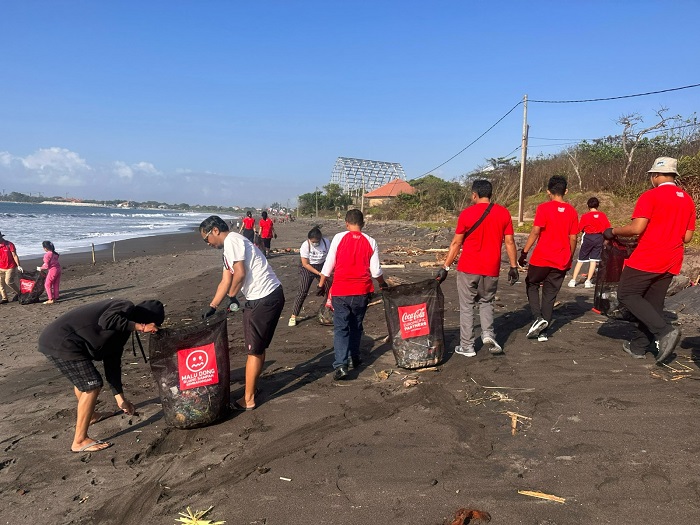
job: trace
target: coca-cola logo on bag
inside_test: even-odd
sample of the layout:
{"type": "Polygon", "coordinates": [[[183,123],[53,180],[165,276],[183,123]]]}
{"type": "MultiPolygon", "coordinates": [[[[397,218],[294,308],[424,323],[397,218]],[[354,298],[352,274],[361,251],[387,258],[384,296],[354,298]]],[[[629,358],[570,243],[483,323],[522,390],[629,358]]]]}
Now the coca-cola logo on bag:
{"type": "Polygon", "coordinates": [[[414,305],[398,307],[401,335],[403,339],[415,337],[429,334],[430,332],[426,302],[414,305]]]}

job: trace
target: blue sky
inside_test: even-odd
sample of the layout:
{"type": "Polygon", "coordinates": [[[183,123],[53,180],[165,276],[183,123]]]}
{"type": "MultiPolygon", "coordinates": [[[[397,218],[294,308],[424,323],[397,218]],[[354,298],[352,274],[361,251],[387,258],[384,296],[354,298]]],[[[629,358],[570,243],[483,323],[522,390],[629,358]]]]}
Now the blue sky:
{"type": "MultiPolygon", "coordinates": [[[[577,99],[625,95],[700,83],[698,64],[700,3],[693,1],[550,2],[384,1],[121,1],[117,2],[24,0],[0,5],[0,190],[101,199],[110,198],[232,205],[294,204],[296,196],[328,183],[337,156],[401,162],[409,179],[418,177],[445,161],[482,133],[527,94],[530,99],[577,99]]],[[[665,104],[671,113],[689,116],[698,109],[700,88],[609,102],[563,105],[529,104],[530,137],[591,138],[618,133],[617,117],[634,111],[653,121],[654,110],[665,104]]],[[[483,139],[434,173],[449,180],[520,146],[523,110],[520,106],[483,139]]],[[[530,139],[530,155],[556,152],[551,140],[530,139]]]]}

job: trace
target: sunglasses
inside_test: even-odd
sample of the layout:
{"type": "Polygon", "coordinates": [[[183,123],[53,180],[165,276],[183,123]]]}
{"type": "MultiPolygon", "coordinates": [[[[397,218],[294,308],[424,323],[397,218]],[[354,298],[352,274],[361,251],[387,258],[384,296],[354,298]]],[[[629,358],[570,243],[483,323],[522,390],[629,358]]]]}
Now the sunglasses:
{"type": "Polygon", "coordinates": [[[208,231],[203,238],[203,241],[208,244],[208,238],[211,233],[212,233],[213,229],[208,231]]]}

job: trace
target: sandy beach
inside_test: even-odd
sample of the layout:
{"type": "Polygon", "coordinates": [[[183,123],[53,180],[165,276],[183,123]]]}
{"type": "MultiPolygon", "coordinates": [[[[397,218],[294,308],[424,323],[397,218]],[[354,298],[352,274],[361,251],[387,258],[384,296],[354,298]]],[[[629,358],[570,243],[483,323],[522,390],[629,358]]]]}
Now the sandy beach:
{"type": "MultiPolygon", "coordinates": [[[[99,251],[96,265],[90,264],[90,253],[66,255],[59,303],[52,305],[0,304],[0,492],[4,505],[0,523],[172,525],[186,506],[198,511],[214,506],[206,518],[232,524],[449,524],[460,507],[487,511],[495,524],[562,525],[580,523],[694,523],[700,520],[700,446],[697,436],[697,414],[700,407],[700,326],[696,312],[681,312],[676,318],[684,333],[675,359],[669,367],[657,366],[651,357],[635,361],[620,350],[630,326],[592,313],[593,289],[562,287],[549,342],[526,340],[525,333],[531,321],[523,282],[508,287],[504,264],[496,304],[496,334],[506,353],[497,357],[481,351],[473,359],[451,353],[459,338],[459,315],[455,275],[444,282],[446,357],[439,366],[422,371],[397,369],[389,342],[382,303],[368,308],[362,349],[364,364],[347,382],[332,381],[332,327],[321,326],[314,317],[321,299],[310,294],[301,315],[310,316],[295,327],[286,326],[297,290],[299,257],[293,252],[277,253],[269,260],[283,283],[287,303],[270,348],[255,411],[236,413],[212,426],[191,430],[174,430],[165,424],[149,365],[126,349],[123,364],[125,393],[137,406],[136,416],[116,415],[93,426],[91,436],[115,443],[101,453],[75,454],[69,451],[75,420],[75,400],[70,383],[36,350],[40,330],[60,315],[82,304],[116,296],[134,301],[156,298],[166,304],[166,323],[172,326],[196,317],[212,296],[221,274],[221,252],[206,246],[195,231],[117,242],[117,261],[113,263],[111,249],[99,251]],[[517,491],[535,491],[563,498],[563,502],[541,500],[517,491]]],[[[431,277],[435,270],[418,266],[435,255],[399,256],[384,252],[392,247],[447,248],[452,235],[447,231],[430,232],[406,224],[369,222],[365,231],[378,240],[384,261],[401,259],[406,269],[387,269],[384,274],[408,283],[431,277]]],[[[241,397],[245,358],[240,314],[228,316],[232,400],[241,397]]],[[[313,222],[281,223],[273,248],[299,248],[313,222]]],[[[117,407],[109,391],[101,392],[98,410],[111,411],[117,407]]],[[[335,220],[320,223],[329,239],[342,228],[335,220]]]]}

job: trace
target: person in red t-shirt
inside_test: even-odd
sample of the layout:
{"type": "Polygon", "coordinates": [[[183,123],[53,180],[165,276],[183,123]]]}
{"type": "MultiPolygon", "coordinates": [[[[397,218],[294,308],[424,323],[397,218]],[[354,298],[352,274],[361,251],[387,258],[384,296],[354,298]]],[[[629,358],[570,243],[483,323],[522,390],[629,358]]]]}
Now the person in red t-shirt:
{"type": "Polygon", "coordinates": [[[8,303],[9,299],[6,286],[15,292],[15,296],[12,298],[12,302],[18,300],[21,293],[18,282],[19,276],[23,271],[14,244],[6,240],[0,231],[0,291],[1,297],[0,304],[8,303]]]}
{"type": "Polygon", "coordinates": [[[347,231],[335,235],[329,247],[318,285],[319,289],[323,288],[328,278],[333,274],[333,280],[330,291],[332,298],[334,329],[334,380],[348,379],[350,361],[355,369],[361,364],[360,345],[363,332],[363,321],[368,305],[370,295],[373,290],[372,278],[377,280],[382,290],[389,288],[383,277],[379,261],[379,249],[375,240],[361,231],[364,226],[364,219],[361,210],[353,209],[346,213],[345,220],[347,231]]]}
{"type": "Polygon", "coordinates": [[[560,176],[553,176],[549,179],[547,192],[550,201],[537,206],[533,227],[519,258],[518,263],[525,267],[527,256],[531,247],[538,243],[530,259],[526,280],[526,291],[534,320],[527,334],[528,339],[548,340],[546,330],[552,323],[553,306],[566,274],[571,265],[576,246],[578,229],[578,215],[574,207],[564,201],[564,196],[567,191],[567,180],[560,176]],[[540,287],[543,291],[540,301],[540,287]]]}
{"type": "Polygon", "coordinates": [[[576,286],[577,277],[585,261],[589,263],[588,275],[584,284],[584,288],[594,288],[591,280],[594,274],[597,264],[601,259],[602,250],[604,239],[602,234],[606,229],[610,227],[610,223],[606,215],[598,210],[599,205],[599,201],[595,196],[588,199],[587,204],[589,211],[581,216],[579,223],[579,229],[582,233],[582,240],[577,262],[571,279],[567,285],[572,288],[576,286]]]}
{"type": "Polygon", "coordinates": [[[246,217],[244,217],[239,231],[242,235],[252,242],[254,242],[254,238],[255,232],[254,230],[255,226],[255,220],[252,216],[251,210],[246,212],[246,217]]]}
{"type": "Polygon", "coordinates": [[[501,249],[505,241],[506,251],[510,264],[508,279],[511,285],[517,282],[519,276],[516,261],[517,254],[511,215],[505,207],[491,203],[492,185],[488,180],[475,180],[472,185],[472,205],[461,212],[444,266],[438,273],[437,280],[442,283],[447,277],[449,268],[462,249],[462,253],[457,266],[457,284],[460,306],[460,345],[455,348],[455,353],[470,357],[477,356],[474,347],[473,316],[474,303],[478,304],[481,327],[481,337],[483,345],[493,354],[502,354],[502,347],[497,343],[493,326],[493,303],[497,290],[501,259],[501,249]],[[485,218],[476,228],[471,230],[481,218],[485,218]]]}
{"type": "Polygon", "coordinates": [[[274,230],[274,225],[272,220],[268,218],[268,214],[264,210],[261,214],[262,217],[259,222],[259,234],[264,246],[264,253],[266,257],[269,257],[271,242],[272,237],[277,238],[277,235],[274,230]]]}
{"type": "Polygon", "coordinates": [[[657,350],[656,362],[661,363],[670,356],[680,340],[680,330],[667,323],[663,315],[664,300],[673,276],[680,273],[683,260],[684,245],[691,241],[694,231],[697,210],[691,196],[676,185],[677,160],[669,157],[658,157],[649,172],[652,188],[641,195],[636,203],[631,222],[626,226],[607,229],[604,233],[606,239],[611,240],[618,236],[630,236],[639,235],[638,245],[627,260],[618,285],[618,300],[637,318],[639,331],[632,340],[623,342],[623,350],[634,357],[643,358],[650,346],[657,350]]]}

